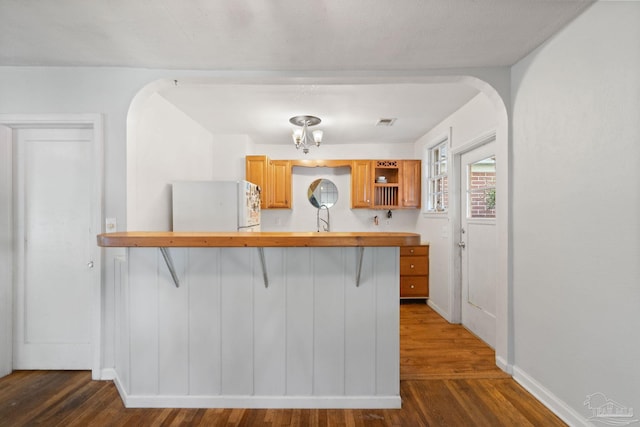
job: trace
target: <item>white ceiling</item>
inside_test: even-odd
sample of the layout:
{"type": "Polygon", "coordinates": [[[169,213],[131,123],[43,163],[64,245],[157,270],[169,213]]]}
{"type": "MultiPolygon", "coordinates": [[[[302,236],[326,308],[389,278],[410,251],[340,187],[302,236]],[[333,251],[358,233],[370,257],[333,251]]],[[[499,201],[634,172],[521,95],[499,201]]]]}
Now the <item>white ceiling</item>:
{"type": "MultiPolygon", "coordinates": [[[[369,71],[402,72],[442,68],[495,67],[512,65],[562,28],[592,3],[585,0],[321,0],[305,2],[293,0],[54,0],[0,0],[0,65],[63,66],[104,66],[223,71],[364,73],[369,71]]],[[[161,94],[209,128],[218,133],[248,133],[258,142],[289,142],[288,118],[297,114],[312,114],[322,117],[326,141],[373,142],[412,142],[476,94],[475,90],[461,84],[305,85],[232,86],[183,83],[161,94]],[[394,127],[382,129],[374,126],[377,119],[383,117],[399,118],[394,127]]]]}
{"type": "Polygon", "coordinates": [[[290,118],[302,114],[318,116],[323,122],[315,127],[324,130],[323,144],[356,143],[412,143],[478,93],[477,89],[461,84],[380,84],[336,85],[332,84],[310,85],[189,84],[179,81],[178,86],[171,86],[159,91],[162,96],[215,134],[248,134],[255,143],[278,144],[292,144],[290,118]],[[392,127],[375,126],[380,118],[397,118],[392,127]]]}

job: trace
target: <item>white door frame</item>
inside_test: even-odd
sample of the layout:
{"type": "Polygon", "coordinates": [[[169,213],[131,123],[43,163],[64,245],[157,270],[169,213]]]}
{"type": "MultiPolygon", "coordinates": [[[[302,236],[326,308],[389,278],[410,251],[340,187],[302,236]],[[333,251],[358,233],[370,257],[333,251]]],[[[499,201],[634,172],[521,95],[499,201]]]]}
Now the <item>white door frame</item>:
{"type": "MultiPolygon", "coordinates": [[[[103,117],[99,114],[0,114],[0,125],[15,129],[46,128],[85,128],[93,130],[93,141],[92,154],[94,175],[93,179],[94,183],[92,205],[95,209],[92,213],[94,230],[101,232],[103,220],[104,155],[103,150],[103,117]]],[[[102,312],[101,295],[101,276],[102,272],[100,251],[94,261],[94,279],[92,285],[92,365],[92,379],[101,379],[101,358],[102,348],[101,325],[102,312]]],[[[8,342],[2,342],[0,345],[5,346],[13,351],[13,340],[10,335],[8,342]]],[[[10,318],[13,323],[13,311],[10,318]]],[[[9,204],[14,203],[10,199],[9,204]]]]}
{"type": "MultiPolygon", "coordinates": [[[[462,216],[460,198],[461,185],[459,175],[462,155],[490,142],[497,141],[497,129],[493,129],[451,149],[450,154],[451,167],[449,175],[449,183],[450,195],[449,199],[450,227],[449,239],[450,257],[450,276],[449,291],[450,317],[452,323],[461,323],[462,315],[461,311],[462,297],[461,255],[458,243],[461,239],[461,222],[462,216]]],[[[502,181],[508,179],[507,159],[501,157],[500,148],[497,147],[496,159],[498,163],[497,170],[497,188],[501,186],[502,181]]],[[[496,318],[496,329],[509,330],[508,317],[503,315],[504,310],[497,309],[496,318]]],[[[504,210],[496,210],[496,229],[498,233],[507,229],[508,219],[499,214],[504,210]]],[[[508,372],[512,370],[509,361],[499,356],[497,350],[496,353],[498,366],[508,372]]],[[[498,276],[502,276],[500,270],[508,267],[502,264],[503,257],[499,254],[498,269],[498,276]]],[[[508,195],[499,192],[500,203],[508,203],[508,195]]],[[[497,307],[506,303],[500,297],[501,292],[497,290],[497,307]]],[[[509,286],[505,282],[502,286],[509,286]]],[[[507,342],[507,348],[511,345],[507,342]]],[[[508,359],[509,355],[503,355],[508,359]]]]}

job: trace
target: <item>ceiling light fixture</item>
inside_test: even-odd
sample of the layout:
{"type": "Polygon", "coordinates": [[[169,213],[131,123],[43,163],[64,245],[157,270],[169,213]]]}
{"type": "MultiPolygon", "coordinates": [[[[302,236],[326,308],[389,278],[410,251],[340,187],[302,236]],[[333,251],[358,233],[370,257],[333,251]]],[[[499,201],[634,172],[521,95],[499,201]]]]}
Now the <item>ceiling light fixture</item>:
{"type": "MultiPolygon", "coordinates": [[[[289,122],[294,125],[300,127],[293,130],[292,137],[295,145],[297,149],[303,148],[303,153],[308,154],[311,141],[308,132],[308,127],[317,125],[321,122],[320,118],[314,116],[304,115],[291,117],[289,122]]],[[[313,142],[318,148],[321,143],[323,135],[323,130],[315,130],[312,132],[313,142]]]]}

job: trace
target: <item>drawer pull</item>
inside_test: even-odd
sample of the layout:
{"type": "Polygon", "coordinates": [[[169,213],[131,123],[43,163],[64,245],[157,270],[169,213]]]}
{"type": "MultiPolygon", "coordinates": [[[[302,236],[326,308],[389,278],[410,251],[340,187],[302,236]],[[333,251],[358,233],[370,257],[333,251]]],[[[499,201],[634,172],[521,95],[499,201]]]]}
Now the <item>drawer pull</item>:
{"type": "Polygon", "coordinates": [[[410,288],[413,289],[415,288],[415,285],[410,285],[410,288]]]}
{"type": "Polygon", "coordinates": [[[414,266],[413,263],[412,265],[411,263],[410,268],[412,268],[413,270],[414,266]]]}
{"type": "Polygon", "coordinates": [[[410,249],[410,253],[414,254],[412,253],[414,253],[414,249],[410,249]]]}

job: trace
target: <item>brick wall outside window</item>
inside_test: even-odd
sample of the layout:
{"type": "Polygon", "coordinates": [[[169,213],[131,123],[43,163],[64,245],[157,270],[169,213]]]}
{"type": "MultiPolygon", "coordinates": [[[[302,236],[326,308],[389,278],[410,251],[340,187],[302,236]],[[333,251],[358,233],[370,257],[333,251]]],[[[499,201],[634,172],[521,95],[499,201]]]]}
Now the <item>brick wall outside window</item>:
{"type": "Polygon", "coordinates": [[[495,218],[495,194],[496,176],[495,172],[489,172],[471,171],[470,202],[469,210],[471,218],[495,218]]]}

